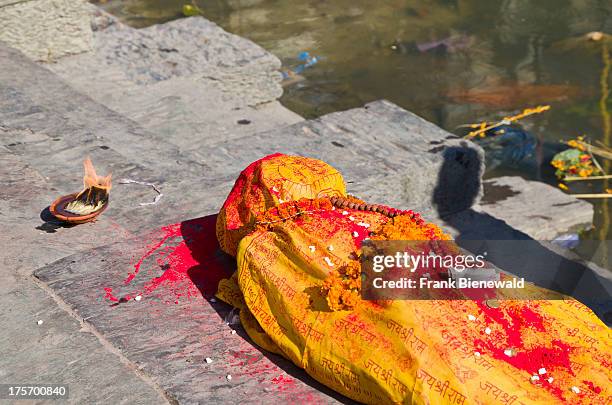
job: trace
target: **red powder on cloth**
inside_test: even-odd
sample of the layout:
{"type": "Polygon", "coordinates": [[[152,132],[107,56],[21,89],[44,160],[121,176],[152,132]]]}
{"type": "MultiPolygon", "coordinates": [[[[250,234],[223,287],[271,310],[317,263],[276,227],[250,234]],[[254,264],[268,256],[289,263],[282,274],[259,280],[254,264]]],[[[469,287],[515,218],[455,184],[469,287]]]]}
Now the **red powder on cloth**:
{"type": "MultiPolygon", "coordinates": [[[[479,339],[474,340],[474,347],[482,353],[489,353],[492,357],[505,362],[532,375],[536,375],[541,368],[546,369],[549,374],[555,371],[563,371],[575,376],[569,356],[573,348],[560,340],[552,340],[551,344],[547,346],[524,342],[524,335],[531,329],[538,332],[546,332],[546,322],[542,315],[523,303],[517,306],[508,306],[504,309],[496,308],[490,308],[482,302],[475,302],[485,315],[485,324],[490,325],[500,325],[504,333],[487,340],[479,339]],[[508,349],[516,350],[512,356],[508,356],[504,351],[508,349]]],[[[563,391],[543,378],[537,382],[558,398],[563,399],[563,391]]],[[[532,307],[536,309],[540,306],[536,303],[532,303],[532,307]]]]}

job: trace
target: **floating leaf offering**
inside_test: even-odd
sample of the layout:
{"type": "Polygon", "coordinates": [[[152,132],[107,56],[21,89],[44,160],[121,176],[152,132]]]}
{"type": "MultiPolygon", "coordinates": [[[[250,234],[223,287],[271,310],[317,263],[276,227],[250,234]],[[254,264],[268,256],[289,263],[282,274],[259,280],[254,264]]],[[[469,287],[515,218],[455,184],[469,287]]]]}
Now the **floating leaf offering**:
{"type": "Polygon", "coordinates": [[[193,4],[185,4],[184,6],[183,4],[182,12],[186,17],[197,16],[203,15],[203,10],[201,9],[197,6],[193,4]]]}
{"type": "MultiPolygon", "coordinates": [[[[599,173],[599,169],[593,165],[592,159],[590,155],[584,152],[583,148],[572,148],[559,153],[554,156],[550,164],[557,169],[555,174],[558,178],[562,179],[569,175],[585,178],[589,177],[595,174],[599,173]]],[[[572,146],[579,145],[575,141],[569,141],[567,145],[572,146]]]]}
{"type": "Polygon", "coordinates": [[[66,205],[65,210],[70,213],[78,215],[87,215],[99,210],[108,202],[109,194],[111,187],[111,174],[104,177],[97,175],[94,167],[90,159],[86,158],[83,164],[85,173],[83,180],[84,188],[75,198],[75,199],[66,205]]]}

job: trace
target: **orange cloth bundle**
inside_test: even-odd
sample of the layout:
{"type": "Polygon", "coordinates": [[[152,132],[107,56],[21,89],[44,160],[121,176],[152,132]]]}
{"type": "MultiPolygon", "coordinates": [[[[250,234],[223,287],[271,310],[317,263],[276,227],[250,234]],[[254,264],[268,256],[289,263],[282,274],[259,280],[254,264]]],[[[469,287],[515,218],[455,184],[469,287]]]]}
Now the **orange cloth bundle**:
{"type": "Polygon", "coordinates": [[[240,176],[218,217],[217,234],[222,248],[237,258],[238,268],[233,277],[220,282],[217,297],[240,309],[242,323],[251,338],[263,348],[286,357],[320,382],[353,399],[366,403],[462,404],[518,404],[541,403],[610,404],[611,353],[608,328],[585,306],[570,298],[554,301],[499,301],[494,305],[472,300],[390,301],[364,301],[359,298],[359,277],[355,275],[361,243],[367,237],[414,240],[448,239],[436,225],[426,223],[416,215],[391,209],[366,209],[369,205],[347,196],[341,175],[326,163],[313,159],[273,154],[250,165],[240,176]],[[334,207],[331,202],[341,198],[345,206],[334,207]]]}

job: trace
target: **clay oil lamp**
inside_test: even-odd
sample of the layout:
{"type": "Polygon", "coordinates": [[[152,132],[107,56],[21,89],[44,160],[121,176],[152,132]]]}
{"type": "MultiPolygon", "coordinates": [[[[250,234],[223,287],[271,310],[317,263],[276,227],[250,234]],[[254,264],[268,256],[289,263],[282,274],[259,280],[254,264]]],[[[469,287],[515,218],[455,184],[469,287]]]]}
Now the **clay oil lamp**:
{"type": "Polygon", "coordinates": [[[53,216],[61,221],[73,224],[80,224],[92,221],[107,208],[109,201],[109,194],[111,187],[111,174],[104,177],[97,175],[91,160],[88,157],[84,162],[84,166],[85,174],[83,179],[84,185],[84,189],[80,192],[67,195],[58,198],[50,205],[49,210],[53,216]]]}

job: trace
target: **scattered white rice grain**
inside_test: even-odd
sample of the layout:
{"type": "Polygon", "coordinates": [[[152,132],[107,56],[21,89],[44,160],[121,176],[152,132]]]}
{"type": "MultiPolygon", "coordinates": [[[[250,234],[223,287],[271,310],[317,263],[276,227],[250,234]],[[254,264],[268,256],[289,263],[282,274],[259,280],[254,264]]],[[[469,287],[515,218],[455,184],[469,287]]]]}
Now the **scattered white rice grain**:
{"type": "Polygon", "coordinates": [[[545,372],[547,372],[545,368],[540,368],[538,371],[539,374],[542,375],[547,373],[545,372]]]}
{"type": "Polygon", "coordinates": [[[474,352],[475,357],[480,357],[481,356],[480,352],[474,352]]]}
{"type": "Polygon", "coordinates": [[[470,321],[475,321],[476,319],[476,317],[474,315],[470,314],[469,313],[468,318],[470,321]]]}
{"type": "Polygon", "coordinates": [[[285,202],[286,201],[280,198],[278,199],[279,203],[280,204],[281,204],[285,202]]]}
{"type": "Polygon", "coordinates": [[[553,377],[550,377],[547,379],[548,383],[552,383],[554,381],[553,377]]]}
{"type": "Polygon", "coordinates": [[[334,265],[330,258],[328,257],[324,257],[325,262],[331,267],[335,266],[334,265]]]}
{"type": "Polygon", "coordinates": [[[42,325],[44,321],[42,320],[38,320],[37,323],[37,325],[42,325]]]}
{"type": "Polygon", "coordinates": [[[334,250],[333,245],[329,245],[328,248],[328,249],[330,252],[334,250]]]}
{"type": "Polygon", "coordinates": [[[210,299],[211,304],[212,303],[216,303],[217,301],[214,297],[210,299]]]}
{"type": "Polygon", "coordinates": [[[336,208],[335,206],[334,206],[332,206],[332,210],[334,210],[335,212],[336,208]]]}
{"type": "Polygon", "coordinates": [[[232,376],[228,374],[226,377],[228,381],[229,379],[231,381],[232,380],[232,376]]]}
{"type": "Polygon", "coordinates": [[[137,295],[134,299],[137,301],[139,301],[143,298],[142,297],[141,295],[137,295]]]}
{"type": "Polygon", "coordinates": [[[235,330],[231,330],[231,334],[233,335],[237,333],[236,332],[235,330]]]}
{"type": "Polygon", "coordinates": [[[353,221],[356,219],[352,216],[349,216],[349,220],[353,221]]]}
{"type": "Polygon", "coordinates": [[[510,349],[506,349],[505,351],[504,349],[504,354],[509,357],[512,357],[513,353],[514,352],[510,349]]]}
{"type": "Polygon", "coordinates": [[[276,187],[272,187],[272,191],[277,192],[278,192],[278,189],[276,187]]]}
{"type": "Polygon", "coordinates": [[[487,327],[486,329],[485,327],[485,333],[488,335],[492,334],[491,333],[491,329],[487,327]]]}
{"type": "Polygon", "coordinates": [[[532,377],[530,378],[532,382],[535,382],[541,379],[540,378],[538,375],[532,375],[534,376],[530,376],[532,377]]]}
{"type": "Polygon", "coordinates": [[[368,228],[370,227],[370,224],[363,222],[359,222],[358,225],[363,227],[368,228]]]}
{"type": "Polygon", "coordinates": [[[572,386],[571,389],[573,392],[577,394],[580,393],[580,389],[576,386],[572,386]]]}
{"type": "Polygon", "coordinates": [[[349,214],[348,211],[344,210],[342,213],[342,215],[346,215],[345,216],[349,214]]]}
{"type": "Polygon", "coordinates": [[[316,249],[314,245],[310,245],[312,246],[309,246],[309,248],[311,252],[315,252],[316,249]]]}
{"type": "Polygon", "coordinates": [[[353,233],[353,237],[358,237],[359,236],[358,232],[354,231],[353,233]]]}
{"type": "Polygon", "coordinates": [[[207,357],[206,359],[205,357],[205,362],[208,364],[212,363],[213,361],[211,358],[207,357]]]}

